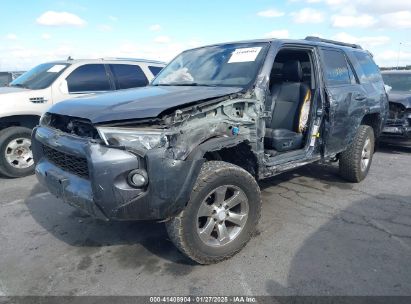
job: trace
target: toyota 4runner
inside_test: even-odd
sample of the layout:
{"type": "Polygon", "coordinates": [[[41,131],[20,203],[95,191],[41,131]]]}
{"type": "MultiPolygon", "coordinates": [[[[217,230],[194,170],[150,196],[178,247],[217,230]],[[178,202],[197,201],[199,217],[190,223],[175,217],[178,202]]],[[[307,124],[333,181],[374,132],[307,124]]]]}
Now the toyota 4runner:
{"type": "Polygon", "coordinates": [[[163,67],[164,63],[154,61],[114,58],[90,60],[74,60],[69,58],[68,60],[40,64],[16,79],[8,87],[0,88],[1,105],[0,110],[0,174],[10,177],[19,177],[34,173],[34,163],[31,148],[31,133],[34,126],[38,125],[40,116],[53,104],[62,100],[95,93],[146,86],[163,67]]]}
{"type": "Polygon", "coordinates": [[[387,97],[379,70],[370,53],[357,46],[308,36],[305,40],[259,40],[212,45],[185,51],[164,68],[148,87],[66,101],[53,106],[42,118],[39,126],[34,129],[32,138],[37,177],[54,195],[98,218],[117,220],[156,220],[165,222],[169,236],[180,251],[198,263],[205,264],[218,262],[234,255],[248,242],[256,228],[261,213],[261,196],[257,181],[320,160],[338,160],[341,175],[350,182],[361,182],[369,171],[374,151],[374,144],[384,123],[388,107],[387,97]]]}

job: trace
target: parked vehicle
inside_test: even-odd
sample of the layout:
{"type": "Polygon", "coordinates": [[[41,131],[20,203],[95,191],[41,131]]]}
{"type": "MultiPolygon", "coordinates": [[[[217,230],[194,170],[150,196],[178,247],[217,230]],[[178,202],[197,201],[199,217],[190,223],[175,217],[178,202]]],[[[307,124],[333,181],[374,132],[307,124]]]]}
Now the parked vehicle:
{"type": "Polygon", "coordinates": [[[381,75],[370,54],[357,46],[308,36],[305,40],[257,40],[213,45],[185,51],[164,68],[148,87],[66,101],[53,106],[42,118],[40,124],[33,132],[33,147],[37,177],[54,195],[98,218],[117,220],[158,220],[165,221],[169,237],[184,254],[201,264],[215,263],[233,256],[246,244],[255,231],[261,212],[261,196],[257,181],[320,160],[338,160],[341,174],[349,182],[359,182],[365,178],[371,166],[375,141],[380,134],[388,108],[388,101],[381,75]]]}
{"type": "Polygon", "coordinates": [[[411,70],[391,70],[382,72],[384,83],[390,87],[389,96],[389,116],[386,123],[381,137],[381,141],[387,143],[407,146],[411,146],[411,70]]]}
{"type": "Polygon", "coordinates": [[[44,63],[23,74],[12,82],[9,87],[0,88],[0,98],[2,99],[0,111],[0,174],[10,177],[19,177],[32,174],[34,170],[34,163],[31,148],[31,129],[38,124],[40,116],[52,105],[65,99],[88,95],[99,92],[106,92],[137,87],[146,86],[164,66],[162,62],[142,60],[124,59],[69,60],[44,63]]]}
{"type": "Polygon", "coordinates": [[[18,77],[22,75],[25,72],[19,71],[15,71],[17,72],[0,72],[0,87],[4,87],[7,86],[14,80],[18,77]]]}

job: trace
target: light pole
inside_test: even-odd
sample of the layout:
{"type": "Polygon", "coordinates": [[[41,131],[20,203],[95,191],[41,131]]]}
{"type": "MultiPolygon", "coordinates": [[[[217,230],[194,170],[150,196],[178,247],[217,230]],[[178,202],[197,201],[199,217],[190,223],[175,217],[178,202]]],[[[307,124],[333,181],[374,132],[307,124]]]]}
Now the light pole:
{"type": "Polygon", "coordinates": [[[400,41],[399,43],[398,51],[397,62],[397,71],[399,69],[399,65],[400,55],[401,47],[402,43],[400,41]]]}

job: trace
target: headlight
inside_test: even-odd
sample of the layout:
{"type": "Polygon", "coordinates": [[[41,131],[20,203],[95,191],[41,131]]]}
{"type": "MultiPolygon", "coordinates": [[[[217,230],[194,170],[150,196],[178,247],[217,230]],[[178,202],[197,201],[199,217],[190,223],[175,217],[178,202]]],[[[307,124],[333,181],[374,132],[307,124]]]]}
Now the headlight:
{"type": "Polygon", "coordinates": [[[97,127],[98,132],[100,136],[104,141],[107,145],[120,146],[147,150],[163,146],[167,143],[167,139],[163,131],[154,129],[141,129],[127,128],[105,127],[97,127]]]}
{"type": "Polygon", "coordinates": [[[51,121],[51,115],[49,113],[45,112],[45,114],[44,112],[40,118],[39,123],[42,126],[49,126],[51,121]]]}

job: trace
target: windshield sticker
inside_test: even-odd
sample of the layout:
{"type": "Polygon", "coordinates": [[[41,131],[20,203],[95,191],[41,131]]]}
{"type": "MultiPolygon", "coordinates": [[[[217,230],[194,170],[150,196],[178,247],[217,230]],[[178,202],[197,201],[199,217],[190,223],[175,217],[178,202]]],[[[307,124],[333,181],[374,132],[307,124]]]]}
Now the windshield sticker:
{"type": "Polygon", "coordinates": [[[57,73],[64,69],[67,66],[63,65],[55,65],[48,70],[47,71],[47,72],[52,73],[57,73]]]}
{"type": "Polygon", "coordinates": [[[228,62],[229,63],[249,62],[255,61],[255,60],[259,53],[261,49],[261,47],[255,47],[251,48],[246,48],[236,49],[232,54],[228,62]]]}

